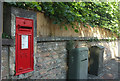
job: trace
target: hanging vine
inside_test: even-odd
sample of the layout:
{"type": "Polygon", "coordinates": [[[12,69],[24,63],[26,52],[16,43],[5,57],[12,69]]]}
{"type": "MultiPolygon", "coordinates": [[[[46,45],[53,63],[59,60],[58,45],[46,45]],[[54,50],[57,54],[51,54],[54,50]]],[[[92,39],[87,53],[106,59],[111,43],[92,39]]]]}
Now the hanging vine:
{"type": "Polygon", "coordinates": [[[66,25],[66,24],[70,24],[71,26],[75,31],[75,32],[79,32],[79,30],[75,28],[79,28],[72,22],[76,21],[80,24],[81,22],[84,23],[84,27],[87,27],[86,23],[90,23],[88,24],[92,27],[100,26],[98,27],[103,27],[109,29],[113,32],[118,33],[116,34],[120,35],[119,32],[118,21],[119,16],[118,7],[118,2],[9,2],[8,5],[9,5],[22,8],[27,9],[32,9],[38,11],[46,13],[44,14],[55,21],[52,22],[55,24],[63,24],[63,25],[67,31],[67,29],[68,29],[66,25]],[[64,21],[64,25],[63,23],[64,21]]]}

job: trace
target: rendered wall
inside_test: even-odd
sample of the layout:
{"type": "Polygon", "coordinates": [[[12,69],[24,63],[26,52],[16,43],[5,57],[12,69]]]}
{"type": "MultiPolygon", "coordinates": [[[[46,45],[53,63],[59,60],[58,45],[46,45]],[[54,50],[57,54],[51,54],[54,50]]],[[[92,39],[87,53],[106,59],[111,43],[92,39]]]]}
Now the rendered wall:
{"type": "Polygon", "coordinates": [[[80,28],[78,29],[79,31],[77,34],[72,28],[72,26],[68,25],[67,24],[68,30],[65,30],[64,26],[63,28],[62,26],[62,30],[59,25],[55,24],[52,24],[52,20],[45,16],[44,13],[37,12],[37,37],[45,37],[50,36],[65,37],[97,37],[98,39],[109,38],[113,36],[117,37],[117,35],[113,33],[109,30],[104,28],[96,27],[93,28],[88,25],[88,28],[84,27],[82,23],[79,25],[77,22],[76,25],[80,28]]]}

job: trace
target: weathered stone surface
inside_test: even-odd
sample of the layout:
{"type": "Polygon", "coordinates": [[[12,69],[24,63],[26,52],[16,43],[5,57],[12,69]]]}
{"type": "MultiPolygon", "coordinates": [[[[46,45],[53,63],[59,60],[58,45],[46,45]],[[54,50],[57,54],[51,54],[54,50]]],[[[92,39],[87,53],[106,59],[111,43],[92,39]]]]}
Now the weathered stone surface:
{"type": "MultiPolygon", "coordinates": [[[[6,67],[8,67],[10,71],[9,70],[10,78],[13,79],[19,78],[23,79],[21,78],[26,78],[31,76],[31,73],[30,72],[25,74],[26,75],[15,76],[15,45],[16,47],[15,39],[16,25],[15,23],[16,17],[22,17],[32,19],[34,20],[34,25],[33,23],[34,28],[33,32],[34,30],[34,53],[35,55],[36,53],[36,49],[37,51],[36,45],[37,47],[36,42],[37,44],[36,37],[37,33],[36,31],[37,27],[36,23],[37,25],[36,19],[37,21],[36,16],[37,18],[36,13],[36,12],[30,10],[26,10],[19,8],[11,7],[7,7],[5,4],[4,7],[4,24],[3,22],[4,28],[3,26],[4,30],[4,33],[8,34],[12,39],[12,44],[13,44],[12,46],[10,42],[9,44],[10,41],[6,42],[4,42],[8,44],[4,44],[2,45],[7,45],[9,47],[9,51],[6,52],[9,52],[9,59],[5,58],[9,61],[5,64],[9,63],[10,64],[6,67]]],[[[36,64],[36,58],[35,58],[36,56],[34,55],[34,64],[36,64]]],[[[38,55],[37,57],[39,57],[38,55]]]]}
{"type": "Polygon", "coordinates": [[[66,75],[66,69],[67,65],[66,62],[67,64],[66,60],[63,60],[67,58],[66,57],[67,51],[65,45],[66,47],[66,43],[64,42],[41,42],[43,43],[38,43],[37,46],[38,50],[37,48],[37,54],[36,56],[40,55],[38,56],[40,57],[36,57],[37,62],[36,64],[37,68],[36,66],[36,71],[39,71],[40,75],[40,76],[36,78],[45,79],[65,79],[66,75]]]}
{"type": "Polygon", "coordinates": [[[10,74],[11,75],[13,76],[15,73],[15,47],[9,47],[10,51],[9,50],[10,55],[9,58],[9,62],[10,74]]]}
{"type": "MultiPolygon", "coordinates": [[[[6,78],[19,79],[27,78],[32,79],[66,79],[67,71],[68,70],[67,63],[67,56],[66,43],[65,41],[61,42],[57,42],[59,41],[55,42],[43,42],[37,43],[37,53],[33,56],[35,56],[34,59],[34,71],[17,76],[14,76],[15,70],[15,47],[9,47],[10,53],[10,54],[11,55],[7,56],[8,51],[8,47],[7,46],[3,46],[2,51],[2,71],[5,71],[1,73],[3,74],[1,75],[5,75],[1,78],[6,78]],[[3,68],[7,68],[9,67],[10,69],[10,76],[8,77],[6,74],[7,70],[3,68]],[[4,67],[8,64],[7,63],[9,63],[9,66],[8,67],[4,67]],[[9,61],[8,60],[8,56],[9,57],[9,61]],[[7,61],[8,61],[8,62],[5,62],[7,61]]],[[[116,48],[117,49],[117,46],[114,45],[118,45],[117,44],[116,42],[88,42],[84,41],[84,42],[79,41],[78,45],[80,43],[79,48],[81,44],[82,45],[89,47],[95,45],[101,45],[105,47],[104,58],[105,58],[104,61],[108,61],[111,57],[114,52],[111,52],[112,50],[116,48]],[[112,48],[109,47],[113,46],[112,48]],[[115,48],[113,48],[114,46],[115,48]]]]}
{"type": "Polygon", "coordinates": [[[9,74],[9,70],[8,65],[9,64],[8,61],[8,54],[9,56],[8,52],[9,48],[8,50],[8,46],[5,46],[3,47],[2,48],[1,61],[1,68],[2,74],[2,78],[7,79],[7,78],[9,74]]]}

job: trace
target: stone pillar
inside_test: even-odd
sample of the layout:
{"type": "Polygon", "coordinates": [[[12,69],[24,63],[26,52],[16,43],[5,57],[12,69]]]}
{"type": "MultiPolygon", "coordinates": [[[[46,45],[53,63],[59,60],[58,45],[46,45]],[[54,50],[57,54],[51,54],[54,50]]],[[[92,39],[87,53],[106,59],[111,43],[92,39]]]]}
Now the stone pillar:
{"type": "MultiPolygon", "coordinates": [[[[19,8],[13,7],[9,7],[5,5],[7,4],[4,4],[4,8],[3,13],[4,13],[3,20],[4,18],[3,23],[4,25],[3,32],[10,36],[13,41],[13,46],[9,46],[9,78],[12,79],[21,79],[30,77],[34,72],[34,71],[23,74],[15,76],[14,77],[15,73],[15,70],[16,72],[15,67],[16,67],[15,64],[16,62],[15,57],[16,59],[15,54],[16,54],[15,51],[16,50],[15,46],[16,40],[15,42],[16,37],[15,39],[16,35],[15,37],[16,29],[16,17],[20,17],[24,18],[33,19],[34,21],[34,39],[33,37],[34,43],[34,47],[33,45],[34,49],[34,55],[36,54],[36,48],[37,50],[36,46],[36,42],[37,44],[36,39],[36,33],[37,35],[36,30],[37,27],[36,22],[37,24],[36,20],[37,22],[36,17],[36,12],[32,11],[19,8]]],[[[35,64],[34,66],[34,70],[35,70],[35,64]]],[[[34,60],[34,65],[35,63],[35,59],[34,60]]],[[[36,58],[34,56],[32,57],[36,58]]]]}
{"type": "MultiPolygon", "coordinates": [[[[3,2],[0,1],[0,59],[1,57],[1,53],[2,41],[2,32],[3,20],[3,2]]],[[[1,79],[1,70],[0,71],[0,81],[1,79]]],[[[1,59],[0,62],[1,63],[1,59]]],[[[1,66],[1,64],[0,65],[1,66]]],[[[1,69],[1,67],[0,68],[1,69]]]]}

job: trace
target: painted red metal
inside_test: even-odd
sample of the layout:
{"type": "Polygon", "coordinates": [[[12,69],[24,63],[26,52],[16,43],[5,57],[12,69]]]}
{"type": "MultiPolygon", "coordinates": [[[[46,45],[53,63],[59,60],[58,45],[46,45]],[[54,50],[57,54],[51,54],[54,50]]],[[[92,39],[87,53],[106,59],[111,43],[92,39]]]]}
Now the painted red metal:
{"type": "Polygon", "coordinates": [[[33,50],[34,52],[33,47],[34,47],[33,42],[33,35],[34,37],[33,32],[33,27],[34,29],[33,25],[33,21],[34,20],[25,18],[17,17],[16,18],[16,35],[15,33],[16,41],[15,43],[17,45],[15,46],[16,50],[15,53],[16,51],[15,58],[15,66],[16,74],[14,75],[18,75],[24,73],[30,72],[34,70],[33,67],[34,65],[33,52],[34,54],[33,50]],[[26,44],[28,45],[27,48],[22,48],[22,43],[23,45],[22,41],[23,41],[22,37],[25,36],[26,36],[28,41],[26,44]]]}

